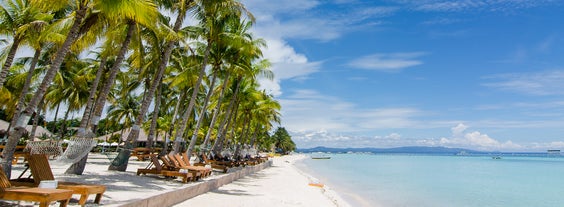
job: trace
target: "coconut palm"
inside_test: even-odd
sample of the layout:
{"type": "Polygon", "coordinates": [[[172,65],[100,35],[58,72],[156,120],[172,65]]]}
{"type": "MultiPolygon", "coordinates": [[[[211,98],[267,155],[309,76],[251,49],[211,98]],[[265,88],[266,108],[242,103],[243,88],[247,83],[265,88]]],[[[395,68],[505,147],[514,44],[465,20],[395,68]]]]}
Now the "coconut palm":
{"type": "Polygon", "coordinates": [[[111,124],[117,125],[117,124],[121,125],[123,129],[133,126],[134,122],[134,118],[138,115],[139,97],[135,97],[135,96],[131,94],[127,94],[125,97],[121,97],[115,101],[117,102],[109,106],[108,111],[108,119],[114,122],[111,124]]]}
{"type": "MultiPolygon", "coordinates": [[[[69,113],[74,111],[78,111],[87,100],[89,89],[89,85],[83,83],[88,83],[93,77],[89,71],[91,63],[77,58],[79,56],[73,55],[68,57],[63,66],[63,70],[60,70],[54,78],[54,82],[51,88],[45,96],[46,102],[51,108],[58,107],[62,104],[67,106],[63,123],[66,123],[69,113]]],[[[59,130],[61,140],[66,135],[66,124],[63,124],[63,128],[59,130]]]]}
{"type": "Polygon", "coordinates": [[[3,109],[7,116],[7,118],[11,118],[15,114],[16,108],[17,103],[19,98],[18,97],[21,93],[23,87],[24,79],[26,79],[27,74],[25,70],[25,66],[24,62],[18,63],[18,62],[10,68],[10,72],[6,78],[4,86],[0,91],[0,107],[3,109]]]}
{"type": "MultiPolygon", "coordinates": [[[[125,55],[129,48],[129,45],[133,37],[134,31],[136,31],[137,23],[150,27],[152,27],[153,23],[152,21],[157,17],[156,5],[147,0],[142,1],[118,1],[122,3],[118,6],[110,4],[102,9],[104,11],[110,11],[120,6],[124,11],[130,12],[129,14],[121,16],[109,16],[109,18],[115,17],[114,18],[122,20],[126,32],[122,32],[118,30],[121,34],[125,34],[124,38],[114,63],[109,72],[109,76],[106,80],[102,89],[98,94],[98,98],[95,105],[94,116],[99,117],[105,104],[106,98],[115,81],[116,76],[120,68],[122,62],[125,58],[125,55]]],[[[93,131],[95,131],[98,119],[93,119],[93,131]]],[[[111,37],[116,37],[115,35],[111,37]]]]}
{"type": "MultiPolygon", "coordinates": [[[[180,130],[178,130],[174,139],[179,139],[182,137],[186,124],[187,118],[190,116],[191,110],[196,100],[196,96],[198,92],[205,70],[210,53],[215,53],[216,59],[215,63],[212,67],[216,70],[218,70],[222,62],[222,58],[226,56],[227,53],[225,51],[228,46],[230,40],[226,40],[223,38],[230,36],[224,34],[228,32],[229,22],[238,21],[242,18],[243,12],[249,18],[254,20],[254,17],[248,12],[244,6],[238,2],[228,0],[223,2],[203,1],[196,5],[196,17],[200,22],[199,29],[194,30],[201,32],[202,39],[205,39],[207,45],[204,52],[204,57],[197,82],[194,88],[188,109],[183,116],[180,130]]],[[[194,148],[198,133],[199,123],[194,131],[188,150],[188,154],[190,155],[193,148],[194,148]]],[[[178,148],[176,144],[174,150],[177,152],[178,148]]],[[[202,115],[205,109],[205,107],[202,111],[202,115]]],[[[207,97],[211,96],[210,93],[207,97]]]]}
{"type": "MultiPolygon", "coordinates": [[[[98,96],[93,114],[94,114],[92,131],[95,131],[101,114],[106,101],[107,95],[113,86],[117,74],[127,51],[138,22],[151,25],[151,20],[155,18],[157,13],[156,6],[149,1],[145,0],[143,1],[120,1],[108,4],[98,4],[97,8],[101,10],[104,18],[110,23],[106,26],[111,26],[114,28],[107,33],[115,34],[113,36],[109,35],[107,37],[107,42],[111,42],[121,38],[119,38],[123,32],[119,29],[115,28],[126,28],[125,36],[122,43],[116,58],[109,72],[109,76],[106,80],[98,96]],[[109,25],[109,24],[123,22],[124,27],[109,25]],[[114,32],[118,32],[117,36],[114,32]]],[[[85,126],[90,115],[89,110],[92,105],[95,90],[91,89],[88,100],[90,102],[85,105],[89,107],[86,110],[81,121],[81,132],[79,136],[84,136],[92,133],[86,130],[88,126],[85,126]]],[[[87,155],[78,162],[68,168],[67,173],[77,174],[81,174],[84,168],[87,159],[87,155]]],[[[97,76],[95,80],[99,80],[101,76],[97,76]]]]}
{"type": "Polygon", "coordinates": [[[273,122],[276,123],[280,123],[280,114],[281,106],[279,102],[275,100],[272,96],[267,94],[263,91],[262,92],[258,102],[257,101],[257,106],[252,112],[252,120],[249,124],[254,124],[254,132],[249,143],[250,146],[254,146],[257,139],[258,134],[262,131],[266,131],[267,132],[271,130],[273,122]]]}
{"type": "MultiPolygon", "coordinates": [[[[128,161],[130,155],[129,150],[133,147],[131,142],[138,139],[140,127],[144,121],[145,115],[152,100],[157,87],[161,80],[173,49],[178,40],[177,38],[171,37],[166,43],[162,54],[160,63],[154,76],[153,77],[149,88],[144,95],[139,114],[127,138],[126,150],[122,151],[112,162],[108,169],[111,170],[125,171],[127,167],[128,161]]],[[[192,6],[193,0],[182,0],[173,4],[169,4],[169,1],[158,2],[169,6],[174,4],[178,16],[177,17],[172,30],[175,33],[179,31],[186,16],[187,12],[192,6]]]]}
{"type": "Polygon", "coordinates": [[[53,15],[41,12],[38,8],[33,5],[27,0],[7,0],[4,4],[0,4],[0,34],[8,35],[12,37],[12,42],[6,59],[0,71],[0,89],[3,85],[9,69],[14,59],[16,53],[21,43],[25,42],[30,35],[35,35],[41,31],[46,24],[52,19],[53,15]]]}
{"type": "MultiPolygon", "coordinates": [[[[231,95],[231,100],[226,112],[227,116],[232,117],[233,109],[237,100],[237,96],[240,90],[241,85],[245,80],[245,78],[250,79],[250,82],[254,82],[259,74],[271,79],[271,73],[267,72],[266,68],[270,66],[267,61],[261,61],[254,64],[252,63],[262,56],[260,48],[265,46],[264,40],[259,39],[255,40],[248,31],[250,24],[243,21],[235,21],[230,23],[232,24],[233,32],[229,33],[232,37],[234,43],[239,50],[234,50],[231,55],[230,68],[234,74],[238,74],[234,81],[234,88],[231,95]]],[[[216,154],[220,151],[224,141],[229,118],[224,118],[218,127],[217,138],[212,148],[216,154]]]]}
{"type": "MultiPolygon", "coordinates": [[[[7,143],[3,152],[4,152],[5,159],[9,160],[13,159],[13,153],[19,139],[23,134],[20,130],[25,130],[25,126],[30,118],[35,112],[37,105],[41,101],[53,79],[60,68],[66,55],[69,51],[72,43],[78,38],[80,26],[89,6],[90,1],[82,0],[75,3],[75,1],[70,1],[76,7],[73,7],[74,13],[73,11],[74,18],[72,24],[65,40],[57,52],[50,66],[36,92],[31,99],[29,103],[19,117],[14,117],[17,121],[14,130],[17,133],[11,133],[7,143]]],[[[68,6],[69,1],[36,1],[39,5],[47,11],[56,11],[68,6]]],[[[11,162],[5,162],[3,166],[7,176],[11,176],[11,162]]]]}

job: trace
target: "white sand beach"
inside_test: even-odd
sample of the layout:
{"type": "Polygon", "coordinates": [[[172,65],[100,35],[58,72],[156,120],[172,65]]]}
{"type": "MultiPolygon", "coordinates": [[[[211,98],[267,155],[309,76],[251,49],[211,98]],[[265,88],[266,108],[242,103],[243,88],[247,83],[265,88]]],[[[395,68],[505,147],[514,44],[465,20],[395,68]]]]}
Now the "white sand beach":
{"type": "Polygon", "coordinates": [[[349,205],[342,200],[337,194],[326,186],[322,187],[310,186],[312,179],[294,167],[294,162],[299,159],[303,159],[305,155],[293,155],[289,156],[277,157],[273,159],[273,166],[252,175],[245,177],[212,191],[188,200],[175,206],[179,207],[200,206],[209,206],[258,207],[267,205],[271,207],[300,206],[338,206],[343,207],[349,205]],[[227,206],[225,201],[229,201],[227,206]]]}
{"type": "MultiPolygon", "coordinates": [[[[304,159],[306,155],[295,155],[271,158],[272,166],[262,170],[249,167],[234,169],[227,173],[214,172],[214,175],[199,181],[182,184],[178,178],[174,180],[152,175],[136,176],[137,168],[144,168],[149,161],[139,161],[134,157],[130,158],[129,165],[126,172],[108,171],[107,168],[113,156],[95,153],[91,153],[83,175],[65,175],[64,172],[67,166],[52,162],[51,166],[57,180],[107,185],[107,189],[99,206],[183,206],[263,206],[267,204],[272,207],[277,206],[350,206],[327,186],[320,187],[308,185],[313,179],[297,169],[293,164],[300,159],[304,159]],[[231,182],[233,178],[237,178],[254,171],[259,171],[231,182]],[[185,200],[181,197],[193,197],[185,200]],[[197,196],[195,195],[209,191],[197,196]]],[[[13,165],[12,178],[17,177],[24,168],[20,160],[19,164],[13,165]]],[[[69,206],[78,206],[78,195],[74,195],[69,206]]],[[[86,206],[98,206],[93,203],[94,195],[90,195],[86,206]]],[[[19,202],[20,205],[31,205],[31,203],[19,202]]]]}

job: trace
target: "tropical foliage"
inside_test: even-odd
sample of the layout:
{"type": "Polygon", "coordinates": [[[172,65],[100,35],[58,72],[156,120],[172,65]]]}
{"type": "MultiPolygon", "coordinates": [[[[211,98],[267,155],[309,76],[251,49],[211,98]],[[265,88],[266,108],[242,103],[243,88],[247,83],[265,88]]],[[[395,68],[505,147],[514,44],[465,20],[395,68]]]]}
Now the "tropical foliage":
{"type": "MultiPolygon", "coordinates": [[[[0,108],[5,118],[10,121],[12,130],[47,114],[65,114],[45,126],[57,133],[57,138],[73,136],[90,137],[128,128],[132,129],[127,140],[126,148],[135,147],[141,129],[147,129],[153,137],[155,133],[166,135],[174,151],[187,150],[191,152],[198,148],[205,153],[229,149],[237,151],[243,147],[250,146],[267,151],[273,145],[287,153],[296,147],[283,128],[279,128],[272,139],[269,135],[274,125],[280,122],[280,105],[273,96],[260,89],[258,79],[273,77],[268,60],[263,59],[262,49],[266,47],[266,42],[249,32],[254,22],[253,16],[239,0],[121,1],[79,0],[75,1],[55,0],[7,0],[0,3],[0,33],[5,47],[0,53],[2,68],[0,72],[0,108]],[[24,45],[33,49],[33,57],[15,57],[24,45]],[[78,119],[68,120],[78,115],[78,119]]],[[[10,133],[4,152],[5,160],[11,160],[16,145],[20,138],[18,133],[10,133]]],[[[109,169],[125,171],[129,156],[125,149],[112,163],[109,169]]],[[[82,174],[87,157],[71,167],[71,173],[82,174]]],[[[9,175],[11,169],[11,163],[7,162],[2,166],[9,175]]]]}
{"type": "Polygon", "coordinates": [[[276,152],[284,154],[288,154],[290,152],[295,150],[296,146],[294,142],[292,141],[291,137],[288,133],[285,128],[281,127],[279,127],[272,136],[271,138],[274,143],[273,144],[274,147],[276,152]]]}

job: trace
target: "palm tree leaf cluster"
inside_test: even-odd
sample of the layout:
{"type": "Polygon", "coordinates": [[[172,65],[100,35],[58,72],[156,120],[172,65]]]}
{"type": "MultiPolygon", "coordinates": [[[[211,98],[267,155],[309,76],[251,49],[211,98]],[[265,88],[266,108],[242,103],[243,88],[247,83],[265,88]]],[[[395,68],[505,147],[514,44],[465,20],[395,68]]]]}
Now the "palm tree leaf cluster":
{"type": "MultiPolygon", "coordinates": [[[[249,32],[255,20],[252,14],[239,0],[180,0],[176,1],[126,0],[122,1],[104,0],[7,0],[0,3],[0,32],[1,42],[4,47],[0,53],[2,68],[0,72],[0,108],[10,122],[10,131],[4,150],[4,160],[11,160],[21,133],[15,133],[30,122],[35,122],[46,113],[55,113],[55,123],[61,109],[64,115],[62,126],[55,129],[58,139],[66,136],[91,137],[110,132],[115,129],[132,129],[125,142],[126,147],[113,161],[109,169],[125,171],[132,147],[136,146],[140,130],[149,131],[147,146],[153,147],[157,136],[164,134],[166,140],[170,140],[171,150],[204,153],[218,152],[227,149],[237,152],[246,147],[255,146],[265,149],[271,144],[269,132],[275,123],[280,123],[280,105],[273,96],[259,89],[258,78],[273,78],[269,61],[264,58],[261,50],[266,47],[266,42],[249,32]],[[16,52],[23,50],[24,46],[32,49],[33,57],[16,57],[16,52]],[[70,131],[67,125],[69,117],[78,115],[80,120],[73,121],[77,130],[70,131]]],[[[67,173],[82,174],[87,156],[67,169],[67,173]]],[[[8,175],[11,171],[11,162],[3,162],[3,168],[8,175]]]]}

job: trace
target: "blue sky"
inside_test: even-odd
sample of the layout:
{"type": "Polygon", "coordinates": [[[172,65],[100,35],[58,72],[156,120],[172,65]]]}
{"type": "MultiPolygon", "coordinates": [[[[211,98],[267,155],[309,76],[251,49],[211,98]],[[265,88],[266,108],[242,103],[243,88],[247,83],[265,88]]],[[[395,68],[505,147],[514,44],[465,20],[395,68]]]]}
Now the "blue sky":
{"type": "Polygon", "coordinates": [[[319,146],[346,147],[446,146],[486,150],[519,151],[544,151],[548,149],[564,149],[564,20],[564,2],[544,0],[403,0],[243,0],[257,20],[253,33],[269,42],[264,57],[271,60],[276,77],[274,81],[261,81],[263,87],[276,96],[282,105],[282,125],[289,131],[299,148],[319,146]]]}

